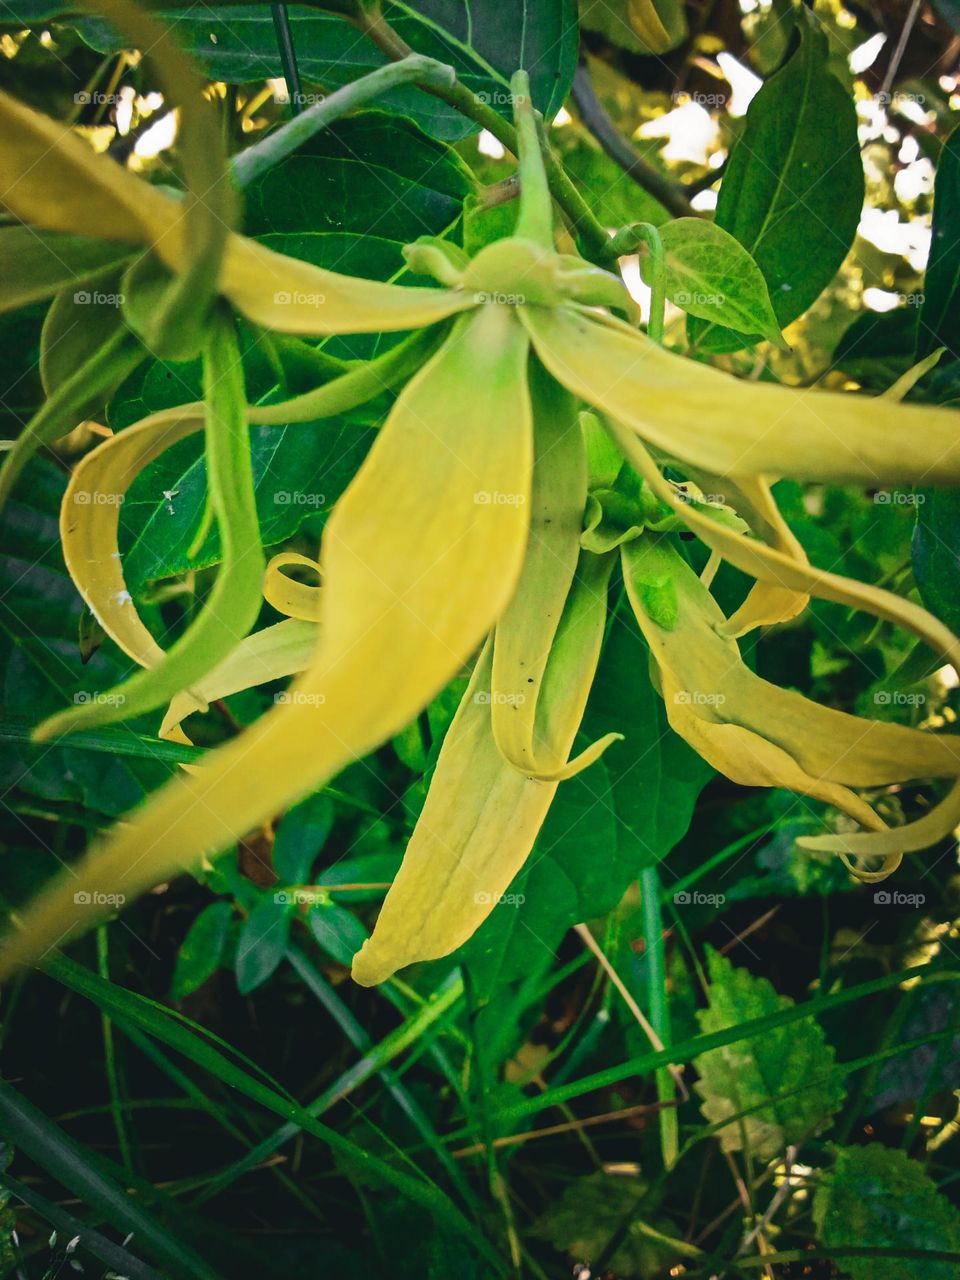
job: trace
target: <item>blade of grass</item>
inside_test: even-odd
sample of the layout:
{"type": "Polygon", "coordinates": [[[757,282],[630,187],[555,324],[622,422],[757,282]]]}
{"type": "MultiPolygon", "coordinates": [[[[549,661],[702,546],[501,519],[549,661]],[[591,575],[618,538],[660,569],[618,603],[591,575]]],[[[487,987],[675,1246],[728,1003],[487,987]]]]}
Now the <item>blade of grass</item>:
{"type": "MultiPolygon", "coordinates": [[[[665,1048],[670,1048],[671,1038],[669,1006],[667,1001],[665,952],[660,904],[661,885],[657,867],[653,865],[642,870],[640,876],[641,898],[646,946],[648,1001],[650,1022],[665,1048]]],[[[665,1168],[670,1169],[676,1163],[679,1145],[677,1109],[666,1105],[659,1113],[661,1151],[665,1168]]],[[[658,1100],[663,1103],[672,1102],[674,1095],[673,1081],[668,1068],[659,1068],[655,1075],[658,1100]]]]}
{"type": "Polygon", "coordinates": [[[317,1120],[303,1107],[247,1073],[185,1025],[185,1021],[156,1003],[102,980],[90,971],[60,955],[45,961],[44,970],[70,989],[111,1012],[114,1017],[127,1019],[215,1076],[270,1111],[322,1141],[343,1162],[363,1178],[395,1190],[427,1210],[456,1233],[471,1242],[477,1251],[493,1265],[495,1275],[503,1273],[503,1263],[496,1251],[434,1183],[425,1177],[419,1179],[400,1171],[317,1120]]]}
{"type": "Polygon", "coordinates": [[[89,1153],[71,1139],[43,1113],[7,1083],[0,1081],[0,1130],[24,1154],[43,1168],[49,1176],[70,1190],[86,1204],[98,1211],[116,1227],[132,1233],[174,1276],[200,1280],[219,1280],[218,1275],[192,1250],[170,1235],[167,1229],[135,1203],[127,1192],[95,1166],[89,1153]]]}

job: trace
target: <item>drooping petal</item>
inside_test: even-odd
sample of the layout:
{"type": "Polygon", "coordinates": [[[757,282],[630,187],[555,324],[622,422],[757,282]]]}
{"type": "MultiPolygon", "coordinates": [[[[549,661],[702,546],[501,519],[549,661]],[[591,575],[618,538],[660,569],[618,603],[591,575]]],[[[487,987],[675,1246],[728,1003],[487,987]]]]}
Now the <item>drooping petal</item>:
{"type": "MultiPolygon", "coordinates": [[[[97,155],[75,132],[0,92],[0,170],[15,177],[5,185],[1,202],[23,221],[46,230],[86,235],[151,248],[173,272],[182,269],[189,244],[189,206],[164,194],[104,155],[97,155]]],[[[427,325],[475,306],[472,293],[423,288],[408,288],[345,276],[281,255],[247,238],[233,234],[227,239],[218,288],[249,320],[284,333],[321,335],[399,330],[427,325]]]]}
{"type": "Polygon", "coordinates": [[[221,663],[188,690],[179,693],[172,699],[159,731],[159,738],[187,742],[180,725],[190,714],[207,711],[209,703],[241,691],[306,670],[319,643],[317,625],[294,618],[288,619],[246,637],[221,663]]]}
{"type": "Polygon", "coordinates": [[[493,737],[506,761],[521,773],[543,780],[560,781],[587,766],[617,737],[609,735],[569,762],[566,758],[586,702],[578,687],[581,672],[587,672],[587,692],[603,632],[606,610],[606,567],[592,599],[584,583],[574,592],[573,585],[580,553],[580,538],[587,483],[586,459],[576,402],[536,364],[531,371],[536,443],[528,549],[516,594],[496,627],[493,655],[491,716],[493,737]]]}
{"type": "Polygon", "coordinates": [[[210,753],[194,776],[175,778],[52,884],[22,915],[0,956],[0,975],[61,942],[73,927],[94,923],[97,913],[74,906],[75,893],[123,894],[128,901],[144,889],[218,851],[308,793],[405,726],[468,660],[513,595],[524,554],[532,465],[532,423],[526,377],[528,343],[510,308],[490,307],[462,320],[446,344],[404,389],[368,457],[327,523],[321,551],[325,598],[320,646],[310,667],[290,688],[288,697],[238,738],[210,753]],[[477,500],[477,494],[512,493],[523,499],[505,506],[477,500]]]}
{"type": "Polygon", "coordinates": [[[960,414],[952,410],[892,403],[888,400],[745,381],[666,351],[638,331],[609,317],[602,321],[575,309],[528,306],[520,310],[538,355],[551,373],[574,393],[617,420],[668,457],[719,475],[791,476],[806,480],[945,484],[960,483],[960,414]]]}
{"type": "MultiPolygon", "coordinates": [[[[353,960],[353,978],[363,986],[376,985],[407,965],[449,954],[470,937],[490,913],[529,856],[556,793],[558,779],[538,780],[508,764],[495,740],[490,719],[496,691],[492,679],[492,643],[488,641],[444,741],[424,805],[397,876],[385,900],[373,934],[353,960]]],[[[549,726],[550,744],[558,759],[567,760],[595,674],[606,613],[606,587],[614,558],[586,555],[572,587],[565,616],[578,620],[568,628],[571,643],[553,650],[540,697],[554,715],[549,726]]]]}
{"type": "Polygon", "coordinates": [[[132,256],[129,246],[83,236],[40,232],[22,225],[0,227],[0,312],[17,309],[35,301],[47,300],[67,287],[78,288],[108,268],[122,265],[132,256]]]}
{"type": "MultiPolygon", "coordinates": [[[[220,533],[221,561],[213,587],[194,621],[165,654],[154,645],[148,651],[154,662],[116,687],[115,698],[78,705],[49,718],[36,731],[36,738],[45,739],[86,726],[132,718],[167,703],[176,694],[212,670],[252,629],[261,607],[261,589],[264,561],[255,501],[247,424],[243,373],[233,320],[224,313],[211,321],[204,362],[204,414],[206,466],[210,508],[220,533]]],[[[98,581],[101,572],[113,577],[119,565],[111,559],[104,565],[101,558],[106,547],[99,540],[88,548],[91,557],[85,568],[98,581]]],[[[107,505],[117,502],[118,493],[96,491],[86,495],[95,506],[104,498],[107,505]]],[[[112,622],[129,602],[125,595],[108,600],[112,622]]],[[[156,432],[136,436],[136,443],[156,442],[156,432]]],[[[76,519],[79,506],[72,513],[67,506],[67,520],[76,519]]],[[[142,455],[135,455],[135,464],[143,465],[142,455]]],[[[98,540],[103,531],[96,526],[98,540]]]]}
{"type": "MultiPolygon", "coordinates": [[[[817,704],[792,691],[781,689],[755,675],[742,661],[735,641],[721,632],[723,613],[696,574],[669,544],[646,537],[623,548],[624,578],[637,618],[659,668],[667,713],[673,727],[726,776],[746,785],[782,786],[836,805],[862,824],[880,830],[883,824],[850,788],[868,788],[916,779],[960,776],[960,736],[925,733],[888,722],[861,719],[817,704]],[[665,628],[645,606],[640,586],[652,575],[669,575],[678,597],[677,622],[665,628]]],[[[891,856],[911,846],[911,825],[889,835],[863,837],[865,851],[891,856]]]]}

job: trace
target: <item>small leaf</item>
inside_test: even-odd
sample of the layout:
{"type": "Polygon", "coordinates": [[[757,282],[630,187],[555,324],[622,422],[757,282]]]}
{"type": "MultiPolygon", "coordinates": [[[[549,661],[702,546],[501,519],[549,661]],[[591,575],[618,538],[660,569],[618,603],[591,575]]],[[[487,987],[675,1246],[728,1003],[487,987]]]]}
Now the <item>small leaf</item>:
{"type": "Polygon", "coordinates": [[[298,885],[309,882],[313,864],[329,835],[334,819],[334,806],[330,798],[321,792],[302,802],[285,814],[278,827],[273,848],[273,866],[280,880],[283,884],[298,885]]]}
{"type": "Polygon", "coordinates": [[[238,943],[235,967],[238,990],[245,996],[264,983],[278,967],[286,952],[292,916],[289,901],[276,901],[277,897],[285,900],[288,895],[268,893],[267,897],[252,911],[241,931],[238,943]]]}
{"type": "Polygon", "coordinates": [[[311,909],[308,916],[308,924],[318,944],[335,960],[344,965],[350,965],[354,955],[366,940],[367,934],[362,924],[352,912],[335,904],[326,904],[311,909]]]}
{"type": "MultiPolygon", "coordinates": [[[[693,1061],[701,1077],[695,1088],[702,1098],[702,1112],[711,1123],[719,1123],[752,1107],[752,1113],[719,1130],[720,1146],[729,1153],[746,1147],[756,1159],[773,1159],[789,1144],[802,1142],[821,1129],[841,1105],[846,1094],[839,1076],[831,1075],[836,1057],[819,1024],[809,1019],[709,1051],[693,1061]]],[[[710,980],[707,1009],[697,1013],[702,1032],[707,1034],[788,1008],[794,1001],[777,993],[768,981],[734,965],[710,948],[707,957],[710,980]]]]}
{"type": "MultiPolygon", "coordinates": [[[[960,1251],[960,1215],[955,1207],[941,1195],[920,1164],[902,1152],[874,1143],[866,1146],[834,1148],[835,1163],[832,1172],[824,1177],[814,1196],[813,1213],[819,1241],[829,1248],[847,1246],[891,1247],[906,1250],[960,1251]]],[[[844,1258],[842,1268],[856,1280],[952,1280],[957,1274],[957,1262],[900,1258],[844,1258]]]]}
{"type": "MultiPolygon", "coordinates": [[[[760,335],[781,348],[786,348],[763,275],[751,255],[734,237],[717,225],[692,217],[674,220],[660,229],[665,254],[666,294],[670,300],[690,314],[745,334],[760,335]]],[[[641,271],[649,259],[642,259],[641,271]]]]}
{"type": "Polygon", "coordinates": [[[171,987],[171,999],[179,1000],[196,990],[220,967],[226,947],[233,911],[232,903],[219,900],[207,906],[194,920],[178,952],[171,987]]]}

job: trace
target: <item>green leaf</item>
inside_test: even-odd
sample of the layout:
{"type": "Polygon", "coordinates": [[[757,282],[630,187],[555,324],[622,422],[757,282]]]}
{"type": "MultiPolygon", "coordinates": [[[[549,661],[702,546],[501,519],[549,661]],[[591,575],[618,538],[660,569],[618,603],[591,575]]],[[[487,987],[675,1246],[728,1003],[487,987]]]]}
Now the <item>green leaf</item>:
{"type": "Polygon", "coordinates": [[[352,912],[334,903],[312,906],[308,914],[308,925],[316,941],[324,951],[339,963],[349,966],[354,956],[368,936],[362,924],[352,912]]]}
{"type": "MultiPolygon", "coordinates": [[[[835,1066],[835,1055],[819,1025],[810,1018],[788,1028],[776,1028],[762,1036],[738,1040],[698,1056],[693,1062],[701,1078],[694,1087],[703,1100],[702,1111],[713,1125],[769,1099],[770,1103],[720,1130],[719,1139],[725,1152],[747,1149],[756,1159],[773,1159],[789,1144],[799,1144],[824,1127],[844,1102],[845,1091],[839,1077],[829,1075],[835,1066]],[[822,1077],[822,1085],[816,1089],[804,1089],[778,1101],[773,1098],[822,1077]]],[[[697,1013],[702,1032],[708,1034],[787,1009],[795,1002],[777,993],[768,981],[732,964],[713,949],[707,949],[709,979],[708,1008],[697,1013]]]]}
{"type": "MultiPolygon", "coordinates": [[[[750,104],[742,137],[733,150],[718,196],[715,225],[732,234],[752,255],[765,278],[778,324],[783,328],[804,313],[834,277],[853,243],[863,202],[864,186],[855,108],[850,95],[828,68],[828,44],[813,15],[802,9],[800,45],[783,68],[769,79],[750,104]]],[[[743,338],[695,319],[688,322],[688,335],[705,351],[733,351],[745,346],[743,338]]]]}
{"type": "MultiPolygon", "coordinates": [[[[26,729],[72,700],[88,701],[108,692],[129,669],[130,663],[111,643],[102,646],[85,666],[81,661],[78,636],[84,606],[64,567],[59,542],[58,516],[65,478],[56,465],[35,457],[2,515],[3,554],[0,558],[0,629],[5,641],[0,654],[0,675],[5,717],[26,729]]],[[[175,770],[175,762],[163,743],[155,749],[126,728],[123,732],[124,742],[138,750],[134,756],[111,750],[94,750],[75,742],[43,747],[7,740],[0,743],[0,785],[56,804],[80,804],[95,814],[118,816],[138,804],[175,770]]]]}
{"type": "MultiPolygon", "coordinates": [[[[960,1213],[939,1191],[918,1162],[911,1159],[903,1152],[874,1143],[866,1146],[834,1148],[834,1170],[823,1176],[814,1196],[813,1209],[818,1238],[827,1247],[859,1246],[896,1247],[901,1249],[960,1251],[960,1213]]],[[[957,1273],[955,1263],[925,1259],[848,1257],[842,1265],[855,1280],[953,1280],[957,1273]]]]}
{"type": "Polygon", "coordinates": [[[924,604],[954,631],[960,628],[960,490],[922,490],[915,493],[917,518],[912,547],[913,572],[924,604]]]}
{"type": "MultiPolygon", "coordinates": [[[[748,251],[731,235],[715,224],[691,217],[668,222],[660,231],[665,257],[666,294],[669,300],[690,314],[717,325],[724,325],[740,333],[762,337],[781,347],[784,343],[763,275],[748,251]]],[[[641,258],[641,265],[649,267],[649,258],[641,258]]]]}
{"type": "MultiPolygon", "coordinates": [[[[463,82],[507,119],[511,115],[509,77],[518,66],[528,67],[535,105],[551,120],[569,92],[577,57],[578,33],[574,0],[519,0],[506,7],[497,0],[472,0],[471,5],[451,4],[444,0],[420,0],[386,5],[386,16],[400,37],[415,51],[454,66],[463,82]]],[[[211,79],[240,84],[284,75],[269,5],[223,6],[200,13],[194,9],[162,8],[155,15],[170,24],[176,37],[211,79]]],[[[343,19],[307,6],[290,5],[289,20],[302,78],[336,88],[386,63],[386,55],[343,19]]],[[[418,120],[435,137],[456,140],[476,131],[477,126],[447,104],[412,87],[402,87],[380,100],[385,109],[418,120]]],[[[73,22],[84,41],[100,52],[115,52],[125,45],[104,20],[83,17],[73,22]]],[[[69,0],[59,6],[62,13],[70,11],[69,0]]]]}
{"type": "Polygon", "coordinates": [[[924,299],[920,312],[917,336],[916,359],[921,359],[943,345],[947,348],[947,359],[956,359],[960,348],[960,201],[960,126],[948,136],[939,155],[934,196],[934,211],[930,252],[924,283],[924,299]]]}
{"type": "Polygon", "coordinates": [[[226,946],[233,914],[233,905],[229,902],[219,901],[210,904],[196,917],[178,951],[171,987],[171,999],[179,1000],[197,989],[221,966],[226,946]]]}
{"type": "Polygon", "coordinates": [[[286,813],[278,826],[273,847],[273,865],[281,883],[292,885],[309,883],[313,865],[329,835],[334,821],[334,806],[330,797],[321,792],[305,800],[286,813]]]}
{"type": "Polygon", "coordinates": [[[246,995],[264,983],[274,972],[286,954],[292,920],[291,904],[282,900],[286,895],[269,893],[250,914],[239,934],[235,964],[237,985],[241,994],[246,995]]]}
{"type": "Polygon", "coordinates": [[[22,226],[5,226],[0,232],[0,310],[14,309],[33,301],[47,299],[66,287],[83,294],[83,285],[107,267],[118,265],[133,256],[131,246],[79,236],[40,231],[22,226]]]}

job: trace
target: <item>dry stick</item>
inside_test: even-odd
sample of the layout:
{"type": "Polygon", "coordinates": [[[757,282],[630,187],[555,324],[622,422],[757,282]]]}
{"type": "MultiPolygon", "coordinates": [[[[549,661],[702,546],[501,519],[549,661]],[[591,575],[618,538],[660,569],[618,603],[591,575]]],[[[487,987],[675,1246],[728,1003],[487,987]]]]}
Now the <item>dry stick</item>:
{"type": "MultiPolygon", "coordinates": [[[[662,1109],[663,1103],[636,1104],[638,1105],[589,1117],[578,1119],[494,1139],[492,1145],[496,1148],[514,1146],[531,1140],[560,1134],[658,1112],[662,1109]]],[[[454,1150],[451,1154],[454,1158],[459,1159],[482,1153],[486,1148],[484,1143],[478,1143],[454,1150]]]]}
{"type": "MultiPolygon", "coordinates": [[[[588,928],[586,924],[576,924],[574,929],[594,955],[632,1014],[643,1030],[654,1050],[658,1052],[665,1052],[665,1046],[654,1028],[644,1014],[588,928]]],[[[683,1102],[689,1100],[689,1092],[683,1079],[681,1068],[671,1063],[668,1068],[683,1102]]]]}
{"type": "Polygon", "coordinates": [[[623,137],[598,99],[586,66],[581,64],[575,73],[572,95],[585,126],[606,153],[630,178],[662,204],[675,217],[698,216],[684,191],[636,153],[628,140],[623,137]]]}
{"type": "Polygon", "coordinates": [[[718,949],[720,954],[725,956],[752,934],[761,928],[774,916],[780,911],[782,904],[777,904],[752,922],[744,929],[738,933],[730,940],[718,949]]]}
{"type": "Polygon", "coordinates": [[[880,91],[881,95],[888,95],[894,80],[921,7],[921,0],[913,0],[904,23],[898,42],[892,55],[880,91]]]}

